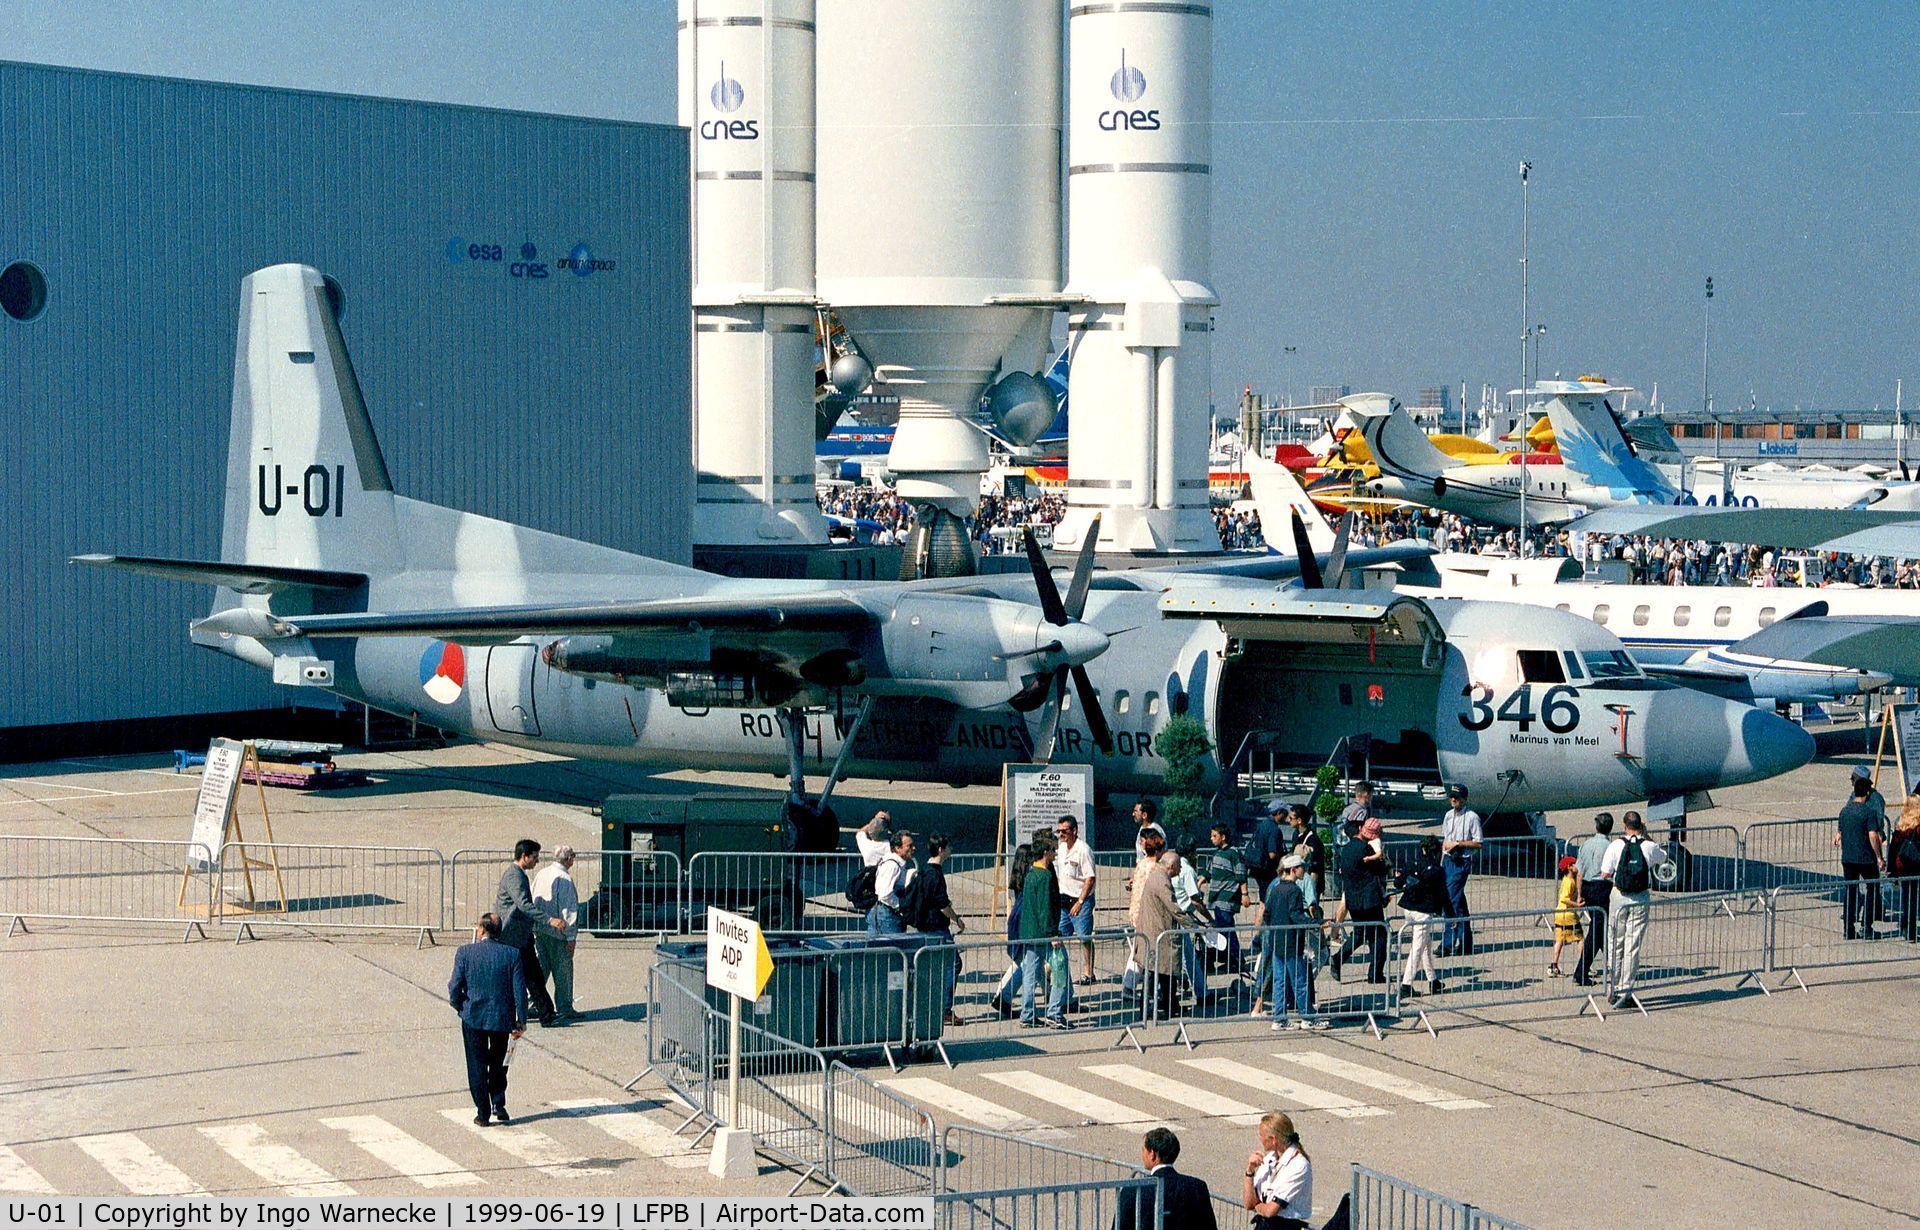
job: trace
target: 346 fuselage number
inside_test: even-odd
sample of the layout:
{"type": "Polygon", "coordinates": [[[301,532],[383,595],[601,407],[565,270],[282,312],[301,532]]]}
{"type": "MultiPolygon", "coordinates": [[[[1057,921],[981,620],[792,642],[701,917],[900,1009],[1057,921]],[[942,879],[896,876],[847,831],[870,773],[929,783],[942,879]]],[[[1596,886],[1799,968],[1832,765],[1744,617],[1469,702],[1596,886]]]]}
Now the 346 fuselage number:
{"type": "Polygon", "coordinates": [[[1534,711],[1532,686],[1523,683],[1507,695],[1496,708],[1493,703],[1495,692],[1490,685],[1469,683],[1460,694],[1468,701],[1468,712],[1459,715],[1460,724],[1469,731],[1486,730],[1496,721],[1515,723],[1521,732],[1529,731],[1534,721],[1539,720],[1550,733],[1561,734],[1570,732],[1580,724],[1580,710],[1576,703],[1579,692],[1577,688],[1563,684],[1548,688],[1542,697],[1538,714],[1534,711]]]}

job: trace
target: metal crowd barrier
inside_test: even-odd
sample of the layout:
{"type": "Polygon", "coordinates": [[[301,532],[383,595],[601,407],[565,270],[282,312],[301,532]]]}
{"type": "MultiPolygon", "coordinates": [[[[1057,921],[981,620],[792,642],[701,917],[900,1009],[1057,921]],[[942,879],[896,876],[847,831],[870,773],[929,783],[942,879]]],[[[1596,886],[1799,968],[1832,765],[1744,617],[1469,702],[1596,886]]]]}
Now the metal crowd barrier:
{"type": "Polygon", "coordinates": [[[1348,923],[1342,933],[1359,941],[1335,974],[1332,958],[1342,952],[1343,941],[1328,923],[1281,927],[1237,926],[1229,928],[1180,927],[1160,934],[1153,945],[1148,997],[1155,1025],[1172,1025],[1175,1038],[1191,1048],[1200,1042],[1272,1030],[1275,991],[1270,971],[1277,969],[1284,981],[1289,971],[1284,959],[1296,955],[1305,963],[1307,1010],[1289,1010],[1287,1022],[1330,1024],[1346,1019],[1369,1026],[1376,1034],[1398,1014],[1388,925],[1348,923]],[[1379,944],[1382,981],[1369,981],[1368,935],[1379,944]]]}
{"type": "Polygon", "coordinates": [[[214,916],[217,864],[207,847],[189,842],[115,838],[0,835],[0,913],[9,917],[8,936],[27,929],[27,920],[139,922],[181,926],[183,940],[205,935],[204,924],[214,916]]]}
{"type": "MultiPolygon", "coordinates": [[[[596,935],[633,936],[679,934],[683,928],[685,880],[678,855],[668,851],[610,851],[578,850],[571,873],[580,903],[580,931],[596,935]]],[[[446,928],[456,930],[467,929],[480,914],[496,907],[500,877],[512,855],[510,849],[458,849],[448,862],[446,928]]],[[[530,878],[552,861],[552,847],[543,849],[538,866],[528,874],[530,878]]]]}
{"type": "Polygon", "coordinates": [[[1113,1230],[1123,1203],[1132,1203],[1133,1223],[1142,1230],[1157,1230],[1162,1225],[1158,1183],[1137,1166],[990,1130],[950,1124],[939,1137],[939,1167],[934,1180],[938,1226],[962,1230],[1113,1230]]]}
{"type": "Polygon", "coordinates": [[[1839,851],[1832,840],[1837,830],[1835,819],[1815,819],[1759,822],[1748,826],[1742,837],[1743,888],[1759,890],[1839,879],[1842,875],[1839,851]]]}
{"type": "MultiPolygon", "coordinates": [[[[758,1028],[823,1053],[842,1054],[865,1050],[878,1050],[892,1067],[897,1067],[896,1055],[912,1042],[913,1003],[910,998],[910,952],[907,948],[865,943],[863,937],[851,937],[843,944],[836,940],[775,946],[774,974],[761,998],[749,1007],[744,1017],[758,1028]]],[[[706,987],[704,958],[677,955],[669,949],[656,958],[655,969],[663,984],[679,984],[710,1009],[725,1014],[729,1007],[725,994],[706,987]]],[[[661,1028],[677,1048],[691,1035],[691,1021],[679,1015],[663,1015],[661,1028]]]]}
{"type": "Polygon", "coordinates": [[[1608,919],[1610,958],[1608,989],[1610,996],[1727,977],[1738,978],[1737,986],[1753,981],[1767,991],[1761,975],[1768,968],[1766,898],[1754,894],[1732,893],[1682,898],[1653,898],[1643,905],[1622,905],[1617,897],[1608,919]],[[1645,928],[1630,987],[1626,982],[1621,924],[1628,910],[1644,910],[1645,928]]]}
{"type": "Polygon", "coordinates": [[[827,1170],[838,1186],[851,1195],[870,1196],[928,1195],[934,1192],[939,1162],[933,1119],[913,1103],[879,1086],[837,1060],[828,1068],[828,1146],[827,1170]]]}
{"type": "Polygon", "coordinates": [[[1349,1219],[1353,1230],[1527,1230],[1520,1223],[1494,1215],[1468,1204],[1354,1163],[1349,1194],[1349,1219]]]}
{"type": "MultiPolygon", "coordinates": [[[[1557,863],[1561,846],[1555,839],[1543,836],[1487,837],[1473,857],[1464,892],[1471,912],[1502,912],[1553,905],[1557,891],[1557,863]]],[[[1398,868],[1412,867],[1420,841],[1427,835],[1438,836],[1437,828],[1430,833],[1387,830],[1383,835],[1389,860],[1398,868]]]]}
{"type": "MultiPolygon", "coordinates": [[[[1669,854],[1669,862],[1652,869],[1652,886],[1655,892],[1676,893],[1705,893],[1738,891],[1747,887],[1742,834],[1731,825],[1651,825],[1648,835],[1669,854]]],[[[1579,841],[1569,840],[1569,854],[1577,851],[1579,841]]]]}
{"type": "MultiPolygon", "coordinates": [[[[909,980],[913,989],[909,1033],[911,1045],[935,1048],[950,1066],[951,1048],[965,1044],[1000,1043],[1011,1037],[1031,1037],[1036,1027],[1022,1024],[1019,1018],[1023,987],[1018,963],[1009,956],[1023,947],[1000,938],[963,938],[954,943],[923,947],[914,954],[909,980]],[[950,968],[956,974],[951,1010],[960,1024],[946,1024],[944,1010],[945,975],[950,968]]],[[[1142,1021],[1147,973],[1143,965],[1132,990],[1125,985],[1132,933],[1124,931],[1097,932],[1090,940],[1074,939],[1031,941],[1043,950],[1043,978],[1048,957],[1057,951],[1067,959],[1073,984],[1067,1019],[1076,1030],[1121,1030],[1120,1037],[1140,1045],[1131,1028],[1142,1021]],[[1087,945],[1093,953],[1094,981],[1090,986],[1084,982],[1087,945]]],[[[1035,1015],[1045,1016],[1049,986],[1037,986],[1034,998],[1035,1015]]]]}
{"type": "Polygon", "coordinates": [[[227,842],[220,852],[214,907],[217,920],[237,925],[236,942],[251,937],[255,927],[400,930],[417,933],[417,946],[431,942],[432,933],[443,925],[446,864],[440,851],[422,848],[347,846],[282,843],[227,842]]]}
{"type": "Polygon", "coordinates": [[[1474,1010],[1498,1006],[1587,999],[1600,994],[1606,968],[1606,949],[1597,950],[1589,974],[1590,986],[1576,983],[1573,977],[1581,956],[1584,937],[1594,933],[1605,913],[1597,908],[1576,908],[1582,939],[1570,941],[1559,958],[1564,977],[1552,976],[1549,966],[1556,937],[1554,908],[1472,914],[1472,950],[1440,956],[1445,918],[1435,915],[1425,924],[1397,918],[1393,952],[1397,962],[1388,974],[1396,989],[1399,1010],[1416,1014],[1419,1023],[1432,1032],[1430,1014],[1441,1011],[1474,1010]],[[1428,979],[1417,949],[1424,943],[1434,976],[1428,979]]]}
{"type": "Polygon", "coordinates": [[[1822,885],[1774,888],[1767,896],[1768,972],[1782,973],[1805,989],[1799,973],[1802,969],[1920,959],[1920,877],[1863,881],[1834,881],[1822,885]],[[1849,913],[1855,938],[1847,938],[1849,913]]]}
{"type": "Polygon", "coordinates": [[[844,892],[854,872],[863,865],[857,853],[699,852],[688,859],[684,889],[686,931],[704,933],[708,906],[751,915],[769,932],[858,931],[865,927],[864,915],[849,904],[844,892]]]}

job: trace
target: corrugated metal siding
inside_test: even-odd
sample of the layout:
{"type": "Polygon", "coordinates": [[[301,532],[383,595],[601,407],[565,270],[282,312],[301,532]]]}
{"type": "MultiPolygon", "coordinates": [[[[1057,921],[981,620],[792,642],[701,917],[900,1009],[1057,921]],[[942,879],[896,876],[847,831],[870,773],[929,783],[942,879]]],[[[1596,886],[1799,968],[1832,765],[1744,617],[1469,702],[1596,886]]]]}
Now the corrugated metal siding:
{"type": "Polygon", "coordinates": [[[187,643],[186,625],[207,610],[209,590],[68,567],[67,555],[89,551],[214,558],[218,553],[239,282],[252,269],[289,260],[313,264],[342,282],[347,299],[342,324],[398,490],[408,495],[664,558],[687,559],[691,502],[686,144],[682,129],[0,64],[0,264],[30,259],[47,274],[49,306],[35,322],[0,324],[0,728],[261,707],[280,699],[259,675],[187,643]],[[553,264],[579,241],[617,268],[580,277],[553,264]],[[501,263],[449,260],[452,237],[505,248],[501,263]],[[531,242],[550,277],[512,278],[508,265],[531,242]]]}

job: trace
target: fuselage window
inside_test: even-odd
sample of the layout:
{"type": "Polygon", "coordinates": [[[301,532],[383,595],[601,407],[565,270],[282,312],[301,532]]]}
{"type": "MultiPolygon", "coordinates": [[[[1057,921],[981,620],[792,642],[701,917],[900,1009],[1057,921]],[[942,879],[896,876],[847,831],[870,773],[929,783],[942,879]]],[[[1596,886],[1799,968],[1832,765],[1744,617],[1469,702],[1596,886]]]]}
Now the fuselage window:
{"type": "Polygon", "coordinates": [[[1522,679],[1528,683],[1547,683],[1554,684],[1567,682],[1558,652],[1552,650],[1536,649],[1520,649],[1518,653],[1522,679]]]}
{"type": "Polygon", "coordinates": [[[1146,715],[1151,716],[1156,715],[1159,710],[1159,697],[1157,693],[1149,692],[1144,695],[1144,711],[1146,715]]]}
{"type": "Polygon", "coordinates": [[[1690,606],[1683,605],[1675,608],[1673,619],[1674,626],[1685,627],[1690,623],[1690,606]]]}
{"type": "Polygon", "coordinates": [[[1557,610],[1570,612],[1570,603],[1564,603],[1557,604],[1556,608],[1557,610]]]}
{"type": "Polygon", "coordinates": [[[1114,707],[1116,712],[1123,715],[1129,712],[1131,701],[1130,693],[1124,691],[1115,691],[1114,696],[1114,707]]]}
{"type": "Polygon", "coordinates": [[[1764,628],[1772,624],[1777,616],[1776,608],[1770,606],[1761,608],[1758,617],[1758,626],[1764,628]]]}
{"type": "Polygon", "coordinates": [[[1644,604],[1637,606],[1634,610],[1632,619],[1635,626],[1644,626],[1649,623],[1650,607],[1644,604]]]}
{"type": "Polygon", "coordinates": [[[1610,611],[1610,604],[1599,604],[1593,610],[1592,621],[1603,626],[1607,624],[1610,611]]]}
{"type": "Polygon", "coordinates": [[[1723,606],[1716,608],[1714,615],[1714,626],[1719,627],[1725,627],[1730,624],[1731,614],[1730,607],[1723,606]]]}

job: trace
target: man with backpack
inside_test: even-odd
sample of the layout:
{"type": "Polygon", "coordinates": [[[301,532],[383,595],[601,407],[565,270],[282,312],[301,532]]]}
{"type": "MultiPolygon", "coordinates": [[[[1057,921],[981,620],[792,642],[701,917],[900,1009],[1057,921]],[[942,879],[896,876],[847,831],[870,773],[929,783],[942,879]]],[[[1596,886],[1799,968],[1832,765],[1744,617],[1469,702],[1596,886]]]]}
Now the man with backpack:
{"type": "Polygon", "coordinates": [[[849,900],[857,909],[870,893],[873,900],[866,913],[866,934],[870,938],[907,932],[907,921],[902,894],[908,887],[908,871],[914,851],[913,834],[903,830],[891,834],[888,851],[875,866],[856,872],[854,883],[849,886],[849,900]],[[871,889],[863,892],[865,878],[871,874],[871,889]]]}
{"type": "Polygon", "coordinates": [[[1611,950],[1615,977],[1613,1007],[1623,1007],[1633,999],[1633,987],[1648,920],[1653,868],[1668,861],[1668,853],[1648,838],[1644,818],[1635,810],[1624,814],[1624,834],[1610,843],[1602,861],[1601,874],[1612,883],[1609,924],[1611,950]]]}

